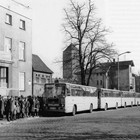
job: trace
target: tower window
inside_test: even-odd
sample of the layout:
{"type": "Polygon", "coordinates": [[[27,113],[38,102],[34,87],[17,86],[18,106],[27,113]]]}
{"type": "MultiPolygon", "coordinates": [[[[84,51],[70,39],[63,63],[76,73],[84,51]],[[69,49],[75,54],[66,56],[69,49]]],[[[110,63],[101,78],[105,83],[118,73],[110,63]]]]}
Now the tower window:
{"type": "Polygon", "coordinates": [[[25,21],[24,20],[20,20],[20,29],[25,30],[25,21]]]}
{"type": "Polygon", "coordinates": [[[12,25],[12,16],[10,14],[6,14],[6,19],[5,23],[11,25],[12,25]]]}

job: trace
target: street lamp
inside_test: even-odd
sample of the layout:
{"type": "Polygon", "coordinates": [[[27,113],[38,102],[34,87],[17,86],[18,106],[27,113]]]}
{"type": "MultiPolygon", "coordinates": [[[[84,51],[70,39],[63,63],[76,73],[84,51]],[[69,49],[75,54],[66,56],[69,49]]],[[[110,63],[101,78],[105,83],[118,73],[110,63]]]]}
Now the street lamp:
{"type": "Polygon", "coordinates": [[[127,53],[132,53],[129,51],[125,51],[127,52],[124,52],[120,54],[118,54],[118,91],[119,89],[119,56],[120,56],[127,53]]]}

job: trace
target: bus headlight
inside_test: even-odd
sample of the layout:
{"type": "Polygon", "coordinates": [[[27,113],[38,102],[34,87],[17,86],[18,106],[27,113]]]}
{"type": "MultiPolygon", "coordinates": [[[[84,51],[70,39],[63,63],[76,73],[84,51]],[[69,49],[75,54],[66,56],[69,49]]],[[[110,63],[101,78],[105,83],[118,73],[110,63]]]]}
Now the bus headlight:
{"type": "Polygon", "coordinates": [[[65,107],[65,104],[60,104],[60,107],[63,108],[65,107]]]}

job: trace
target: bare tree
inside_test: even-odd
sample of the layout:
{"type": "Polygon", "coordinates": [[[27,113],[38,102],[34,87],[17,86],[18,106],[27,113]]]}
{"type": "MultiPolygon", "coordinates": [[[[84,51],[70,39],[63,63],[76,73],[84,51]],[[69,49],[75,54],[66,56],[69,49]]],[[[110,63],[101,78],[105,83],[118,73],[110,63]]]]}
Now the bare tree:
{"type": "Polygon", "coordinates": [[[78,65],[76,65],[76,69],[78,70],[80,74],[81,84],[84,85],[89,85],[90,79],[93,71],[100,63],[109,59],[114,55],[115,51],[113,48],[113,44],[111,43],[107,43],[106,36],[109,32],[108,28],[103,27],[101,19],[96,18],[96,12],[94,3],[90,0],[87,1],[87,3],[81,3],[75,2],[71,0],[70,1],[69,7],[64,9],[65,19],[64,18],[63,28],[66,35],[66,43],[73,43],[77,49],[77,55],[73,58],[78,60],[78,65]]]}

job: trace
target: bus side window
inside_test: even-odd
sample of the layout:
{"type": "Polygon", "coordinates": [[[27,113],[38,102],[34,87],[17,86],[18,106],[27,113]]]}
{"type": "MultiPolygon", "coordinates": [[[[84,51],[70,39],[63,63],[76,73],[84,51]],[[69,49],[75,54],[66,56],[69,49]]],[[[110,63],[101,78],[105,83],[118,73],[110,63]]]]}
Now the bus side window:
{"type": "Polygon", "coordinates": [[[116,97],[115,92],[111,91],[109,94],[109,97],[115,97],[115,95],[116,97]]]}
{"type": "Polygon", "coordinates": [[[104,97],[105,96],[103,91],[101,91],[101,97],[104,97]]]}
{"type": "Polygon", "coordinates": [[[108,93],[106,91],[104,94],[105,97],[108,97],[108,93]]]}
{"type": "Polygon", "coordinates": [[[65,87],[62,87],[61,94],[63,96],[65,96],[65,87]]]}
{"type": "Polygon", "coordinates": [[[84,95],[84,91],[82,90],[78,91],[80,92],[80,96],[83,96],[84,95]]]}
{"type": "Polygon", "coordinates": [[[79,91],[75,90],[75,96],[78,96],[78,92],[79,91]]]}
{"type": "Polygon", "coordinates": [[[83,91],[83,96],[86,96],[86,91],[83,91]]]}
{"type": "Polygon", "coordinates": [[[66,88],[67,96],[70,96],[70,92],[69,88],[66,88]]]}
{"type": "Polygon", "coordinates": [[[107,95],[108,97],[112,97],[112,96],[111,92],[108,92],[107,95]]]}
{"type": "Polygon", "coordinates": [[[82,96],[82,90],[77,90],[77,96],[82,96]]]}
{"type": "Polygon", "coordinates": [[[88,96],[88,92],[86,90],[84,93],[84,96],[88,96]]]}
{"type": "Polygon", "coordinates": [[[71,95],[74,96],[75,96],[75,90],[73,89],[71,89],[71,95]]]}

